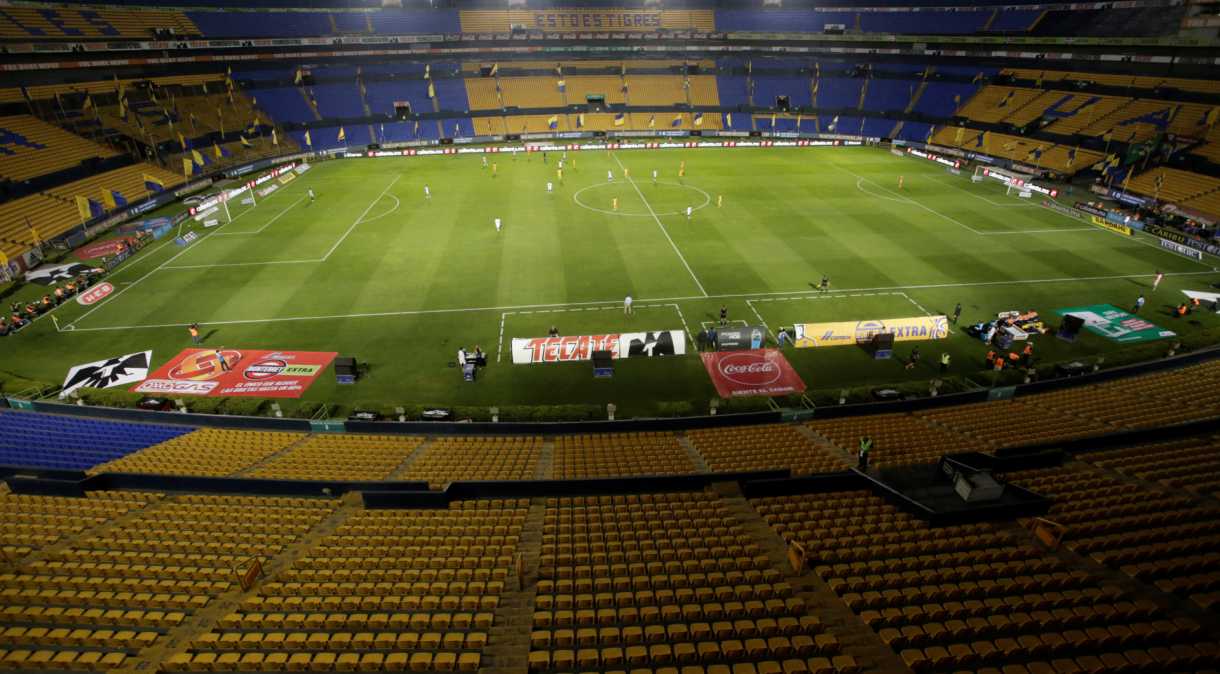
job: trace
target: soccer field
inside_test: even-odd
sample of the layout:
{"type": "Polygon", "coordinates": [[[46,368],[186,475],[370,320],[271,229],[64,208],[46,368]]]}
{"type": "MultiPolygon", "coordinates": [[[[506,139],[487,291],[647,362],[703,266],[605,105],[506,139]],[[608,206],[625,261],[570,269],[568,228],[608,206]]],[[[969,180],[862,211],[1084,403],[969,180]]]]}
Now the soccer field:
{"type": "MultiPolygon", "coordinates": [[[[1218,317],[1203,314],[1178,322],[1165,311],[1184,297],[1178,290],[1207,288],[1213,267],[1161,250],[1148,236],[1124,237],[1006,195],[999,184],[976,185],[933,164],[864,147],[663,151],[571,152],[559,181],[556,154],[488,155],[498,165],[494,176],[477,155],[324,161],[221,227],[202,230],[189,248],[159,241],[109,277],[118,292],[90,308],[70,303],[56,311],[62,333],[44,319],[3,345],[0,368],[30,378],[59,382],[72,364],[152,348],[155,368],[191,344],[185,325],[199,321],[209,347],[337,351],[370,363],[369,375],[350,388],[320,378],[305,398],[345,402],[487,405],[615,402],[624,414],[651,412],[653,401],[695,401],[702,411],[715,393],[697,356],[621,361],[612,380],[592,380],[589,363],[513,365],[507,351],[512,337],[541,337],[552,325],[565,335],[671,329],[696,333],[726,306],[730,319],[776,328],[798,322],[874,319],[947,313],[961,301],[963,325],[1012,309],[1037,309],[1056,324],[1055,308],[1110,303],[1127,309],[1141,292],[1149,296],[1143,315],[1184,335],[1211,327],[1218,317]],[[464,382],[452,364],[459,346],[488,351],[491,362],[474,384],[464,382]],[[628,293],[635,299],[636,315],[624,317],[621,302],[628,293]],[[1154,295],[1150,280],[1157,269],[1170,275],[1154,295]],[[812,287],[825,274],[832,292],[818,294],[812,287]]],[[[956,330],[947,341],[920,343],[925,363],[909,371],[896,361],[874,361],[854,347],[788,350],[786,355],[811,389],[931,379],[941,350],[953,354],[952,374],[981,381],[983,345],[956,330]]],[[[1036,343],[1043,362],[1107,353],[1119,346],[1084,332],[1074,345],[1043,336],[1036,343]]]]}

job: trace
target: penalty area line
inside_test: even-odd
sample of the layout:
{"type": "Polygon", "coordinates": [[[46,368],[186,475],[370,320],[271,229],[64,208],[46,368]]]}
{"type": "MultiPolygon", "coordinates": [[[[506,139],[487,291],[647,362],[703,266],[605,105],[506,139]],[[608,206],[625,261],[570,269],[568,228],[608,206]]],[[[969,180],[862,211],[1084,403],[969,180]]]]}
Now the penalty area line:
{"type": "MultiPolygon", "coordinates": [[[[947,288],[960,288],[1105,281],[1112,280],[1151,278],[1153,273],[1100,276],[930,284],[832,290],[821,292],[805,290],[723,294],[717,295],[673,297],[642,300],[635,307],[666,306],[679,302],[742,298],[750,298],[754,301],[782,301],[790,299],[825,297],[850,297],[852,293],[874,293],[882,291],[896,291],[947,288]]],[[[347,319],[413,316],[437,314],[496,312],[521,313],[538,313],[545,309],[557,309],[571,311],[585,311],[584,307],[610,309],[623,304],[621,299],[570,303],[406,310],[312,316],[304,316],[218,321],[203,321],[201,325],[216,326],[347,319]]],[[[186,322],[175,323],[75,328],[74,332],[78,332],[181,328],[191,324],[186,322]]],[[[1215,275],[1214,271],[1168,272],[1164,276],[1186,276],[1215,275]]]]}

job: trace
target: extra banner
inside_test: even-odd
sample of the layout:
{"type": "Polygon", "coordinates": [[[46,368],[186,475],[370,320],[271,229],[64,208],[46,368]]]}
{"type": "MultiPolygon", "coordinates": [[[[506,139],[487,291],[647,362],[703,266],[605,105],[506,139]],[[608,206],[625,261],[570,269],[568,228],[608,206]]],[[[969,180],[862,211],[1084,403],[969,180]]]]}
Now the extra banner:
{"type": "Polygon", "coordinates": [[[797,348],[809,348],[859,344],[869,342],[876,334],[893,333],[895,341],[910,341],[937,340],[947,338],[949,334],[948,319],[943,315],[874,320],[795,324],[795,336],[794,343],[797,348]]]}
{"type": "Polygon", "coordinates": [[[716,345],[718,350],[736,350],[759,349],[765,345],[766,330],[761,326],[747,326],[740,328],[718,328],[716,332],[716,345]]]}
{"type": "Polygon", "coordinates": [[[131,390],[138,393],[162,395],[231,396],[294,398],[300,397],[335,358],[336,352],[310,352],[221,349],[192,349],[184,350],[131,390]]]}
{"type": "Polygon", "coordinates": [[[615,333],[599,335],[532,338],[513,338],[511,347],[513,364],[524,364],[570,362],[591,360],[594,351],[610,351],[613,358],[657,357],[661,356],[686,355],[685,333],[681,330],[664,330],[655,332],[615,333]]]}
{"type": "Polygon", "coordinates": [[[752,396],[776,396],[804,392],[807,386],[778,349],[762,349],[730,352],[705,352],[700,354],[706,369],[721,398],[752,396]]]}

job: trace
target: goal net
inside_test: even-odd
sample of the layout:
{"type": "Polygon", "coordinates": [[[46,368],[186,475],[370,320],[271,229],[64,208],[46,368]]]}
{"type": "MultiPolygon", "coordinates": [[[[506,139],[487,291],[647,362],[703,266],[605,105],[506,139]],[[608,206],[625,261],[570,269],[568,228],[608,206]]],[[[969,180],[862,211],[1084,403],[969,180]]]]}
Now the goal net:
{"type": "Polygon", "coordinates": [[[976,165],[971,179],[974,184],[990,181],[995,181],[1004,185],[1006,189],[1006,195],[1022,198],[1029,198],[1035,193],[1049,196],[1053,198],[1057,196],[1057,190],[1039,185],[1035,182],[1037,176],[1031,174],[985,165],[976,165]]]}

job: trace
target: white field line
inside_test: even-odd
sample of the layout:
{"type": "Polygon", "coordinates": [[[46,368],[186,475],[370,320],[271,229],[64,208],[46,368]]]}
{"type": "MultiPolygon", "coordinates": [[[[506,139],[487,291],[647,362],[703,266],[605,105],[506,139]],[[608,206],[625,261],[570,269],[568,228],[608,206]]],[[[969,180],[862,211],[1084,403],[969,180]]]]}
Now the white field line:
{"type": "MultiPolygon", "coordinates": [[[[1211,268],[1213,267],[1205,262],[1190,258],[1183,258],[1160,246],[1147,241],[1143,232],[1136,231],[1130,236],[1099,227],[1091,227],[1094,229],[1149,247],[1166,254],[1172,255],[1176,258],[1181,259],[1186,259],[1200,266],[1211,268]]],[[[1062,213],[1048,209],[1045,209],[1063,218],[1075,222],[1079,222],[1078,220],[1062,213]]]]}
{"type": "MultiPolygon", "coordinates": [[[[628,175],[627,180],[635,190],[656,223],[686,269],[703,296],[707,298],[708,294],[663,224],[637,184],[628,175]]],[[[624,166],[614,153],[610,151],[610,155],[621,168],[625,170],[624,166]]]]}
{"type": "Polygon", "coordinates": [[[497,363],[501,362],[502,356],[502,350],[504,338],[505,320],[508,313],[501,313],[497,351],[497,355],[496,359],[497,363]]]}
{"type": "Polygon", "coordinates": [[[976,194],[970,190],[964,188],[960,186],[953,184],[954,178],[947,179],[942,176],[933,176],[934,181],[944,184],[975,198],[985,202],[993,206],[1006,208],[1023,207],[1023,208],[1036,207],[1036,204],[1019,202],[1002,202],[993,200],[987,197],[976,194]]]}
{"type": "MultiPolygon", "coordinates": [[[[636,307],[669,305],[676,302],[742,298],[750,298],[758,302],[824,297],[852,297],[880,294],[884,291],[981,287],[991,286],[1064,283],[1151,278],[1151,273],[1102,276],[931,284],[832,290],[823,293],[805,290],[675,297],[640,300],[652,304],[637,304],[636,307]]],[[[241,325],[288,322],[428,315],[437,314],[491,312],[526,313],[547,313],[551,311],[598,310],[621,307],[622,299],[568,303],[386,311],[376,312],[218,321],[208,321],[206,325],[241,325]]],[[[84,328],[75,328],[75,332],[178,328],[189,326],[189,322],[84,328]]],[[[1214,271],[1168,272],[1165,276],[1184,276],[1215,275],[1214,271]]]]}
{"type": "MultiPolygon", "coordinates": [[[[78,329],[77,324],[93,313],[112,302],[119,296],[136,286],[149,277],[166,267],[175,260],[209,237],[218,233],[222,229],[258,207],[258,202],[254,206],[209,232],[205,232],[193,245],[188,245],[179,252],[163,262],[155,268],[101,301],[95,306],[68,324],[68,328],[74,331],[78,329]]],[[[265,203],[269,198],[259,203],[265,203]]]]}
{"type": "Polygon", "coordinates": [[[307,197],[301,196],[295,201],[269,220],[259,228],[254,230],[241,232],[225,232],[217,233],[217,236],[242,236],[259,234],[294,207],[303,201],[307,197]]]}
{"type": "Polygon", "coordinates": [[[992,232],[986,232],[978,230],[952,217],[934,209],[912,198],[902,195],[882,186],[874,181],[855,173],[832,162],[827,163],[836,169],[858,178],[857,187],[859,188],[860,180],[869,183],[898,198],[893,200],[900,200],[922,209],[939,217],[981,236],[1032,234],[1088,231],[1100,228],[1077,228],[1055,229],[1019,230],[992,232]]]}
{"type": "Polygon", "coordinates": [[[398,181],[402,175],[401,173],[396,176],[368,206],[335,243],[331,248],[321,259],[323,261],[327,260],[344,241],[347,237],[363,220],[368,213],[386,194],[398,181]]]}
{"type": "Polygon", "coordinates": [[[774,340],[776,338],[775,334],[757,309],[753,304],[753,300],[747,298],[746,303],[747,305],[774,340]]]}

